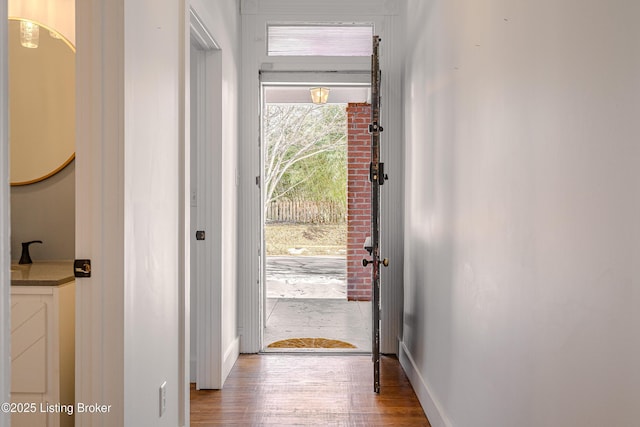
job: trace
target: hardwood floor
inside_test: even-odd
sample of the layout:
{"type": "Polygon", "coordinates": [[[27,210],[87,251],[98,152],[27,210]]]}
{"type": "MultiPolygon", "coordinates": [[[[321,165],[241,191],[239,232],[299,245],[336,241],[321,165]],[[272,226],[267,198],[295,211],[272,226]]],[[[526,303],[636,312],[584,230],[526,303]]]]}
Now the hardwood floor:
{"type": "Polygon", "coordinates": [[[349,355],[293,355],[269,354],[264,355],[241,355],[229,376],[222,390],[206,390],[196,391],[193,383],[191,387],[191,425],[200,427],[217,425],[264,426],[310,425],[317,426],[430,426],[414,393],[397,359],[393,357],[383,357],[381,361],[381,393],[373,393],[371,356],[349,355]]]}

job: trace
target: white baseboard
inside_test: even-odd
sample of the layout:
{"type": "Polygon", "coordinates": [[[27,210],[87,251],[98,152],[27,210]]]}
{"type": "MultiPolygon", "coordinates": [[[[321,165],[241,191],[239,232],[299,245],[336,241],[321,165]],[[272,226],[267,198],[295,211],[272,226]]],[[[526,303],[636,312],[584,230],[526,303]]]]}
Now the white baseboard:
{"type": "Polygon", "coordinates": [[[240,344],[240,337],[238,336],[229,346],[226,350],[224,356],[222,371],[222,386],[224,383],[239,356],[240,344]]]}
{"type": "Polygon", "coordinates": [[[442,408],[428,384],[422,376],[415,363],[413,358],[403,342],[400,342],[400,347],[399,358],[401,365],[410,381],[428,419],[432,427],[452,427],[451,423],[444,413],[442,408]]]}

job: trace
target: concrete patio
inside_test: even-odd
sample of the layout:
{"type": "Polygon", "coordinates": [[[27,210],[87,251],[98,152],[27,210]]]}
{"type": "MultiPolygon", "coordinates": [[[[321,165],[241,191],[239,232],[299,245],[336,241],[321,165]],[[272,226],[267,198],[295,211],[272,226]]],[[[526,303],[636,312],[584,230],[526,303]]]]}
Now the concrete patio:
{"type": "Polygon", "coordinates": [[[371,302],[346,301],[346,266],[344,257],[330,257],[276,256],[267,258],[267,286],[266,319],[263,340],[263,351],[268,352],[367,352],[371,352],[371,302]],[[357,348],[351,349],[272,349],[266,348],[270,343],[285,339],[302,337],[324,338],[339,340],[353,344],[357,348]]]}

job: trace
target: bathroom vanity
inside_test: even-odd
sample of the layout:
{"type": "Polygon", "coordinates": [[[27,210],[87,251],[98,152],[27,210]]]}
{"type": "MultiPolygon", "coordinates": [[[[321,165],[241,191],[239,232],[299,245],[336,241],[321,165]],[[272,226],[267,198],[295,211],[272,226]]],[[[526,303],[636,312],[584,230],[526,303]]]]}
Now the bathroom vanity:
{"type": "Polygon", "coordinates": [[[74,423],[74,416],[68,413],[74,409],[75,329],[75,283],[72,261],[42,261],[31,264],[11,266],[11,397],[14,408],[28,411],[11,413],[11,425],[15,427],[71,427],[74,423]]]}

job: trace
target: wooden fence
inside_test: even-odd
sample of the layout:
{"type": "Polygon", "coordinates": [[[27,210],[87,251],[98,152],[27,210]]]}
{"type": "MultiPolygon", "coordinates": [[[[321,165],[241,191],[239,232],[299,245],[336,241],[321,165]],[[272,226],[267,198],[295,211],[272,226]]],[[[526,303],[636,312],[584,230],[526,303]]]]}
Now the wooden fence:
{"type": "Polygon", "coordinates": [[[325,224],[338,224],[346,222],[346,209],[343,205],[333,202],[321,202],[298,200],[293,200],[281,199],[270,203],[267,207],[266,212],[266,218],[267,222],[281,222],[302,223],[325,224]]]}

